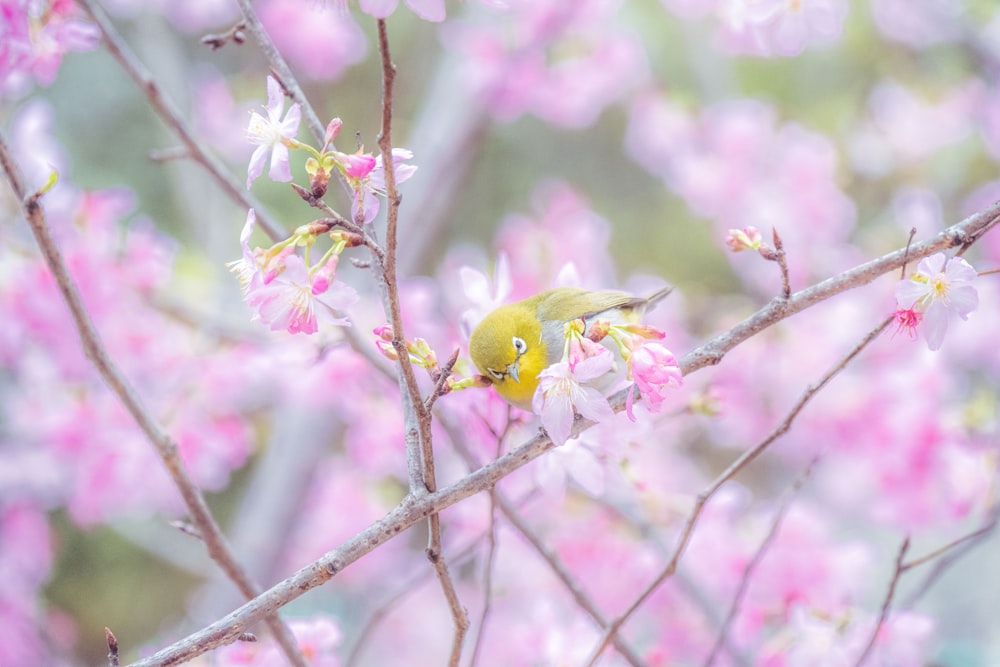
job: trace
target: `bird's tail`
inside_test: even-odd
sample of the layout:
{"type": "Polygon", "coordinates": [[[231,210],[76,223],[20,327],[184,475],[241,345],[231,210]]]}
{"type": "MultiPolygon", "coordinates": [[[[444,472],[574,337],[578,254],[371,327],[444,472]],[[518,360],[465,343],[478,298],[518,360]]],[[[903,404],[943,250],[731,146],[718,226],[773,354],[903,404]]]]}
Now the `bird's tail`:
{"type": "Polygon", "coordinates": [[[648,311],[655,307],[659,302],[673,292],[675,288],[672,286],[667,286],[662,288],[649,296],[645,298],[645,310],[648,311]]]}

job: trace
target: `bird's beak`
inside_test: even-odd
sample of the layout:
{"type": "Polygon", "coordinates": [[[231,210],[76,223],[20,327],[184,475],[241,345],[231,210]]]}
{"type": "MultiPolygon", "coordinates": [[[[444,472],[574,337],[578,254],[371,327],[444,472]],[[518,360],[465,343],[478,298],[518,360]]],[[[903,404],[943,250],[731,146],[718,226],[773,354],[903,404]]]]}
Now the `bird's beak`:
{"type": "Polygon", "coordinates": [[[518,365],[517,361],[516,361],[507,367],[507,374],[517,383],[519,383],[518,369],[518,365]]]}

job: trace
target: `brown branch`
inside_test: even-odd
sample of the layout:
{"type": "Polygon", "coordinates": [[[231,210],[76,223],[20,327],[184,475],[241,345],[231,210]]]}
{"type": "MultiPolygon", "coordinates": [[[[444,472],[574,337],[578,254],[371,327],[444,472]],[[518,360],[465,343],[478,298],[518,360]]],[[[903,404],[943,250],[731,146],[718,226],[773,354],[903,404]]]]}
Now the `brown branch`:
{"type": "MultiPolygon", "coordinates": [[[[19,169],[4,138],[0,134],[0,163],[27,220],[41,252],[72,315],[84,352],[108,387],[113,391],[154,448],[179,491],[210,557],[248,600],[259,594],[259,588],[249,577],[237,560],[209,508],[202,493],[191,479],[181,459],[177,445],[151,415],[134,389],[107,352],[81,298],[76,285],[49,230],[40,201],[41,191],[28,195],[19,169]]],[[[290,631],[277,616],[267,616],[267,623],[295,667],[307,667],[290,631]]]]}
{"type": "Polygon", "coordinates": [[[223,47],[231,41],[235,44],[242,45],[245,41],[245,35],[243,31],[247,28],[243,21],[237,23],[228,30],[220,33],[209,33],[203,36],[200,41],[214,51],[223,47]]]}
{"type": "MultiPolygon", "coordinates": [[[[279,584],[212,624],[136,663],[132,667],[160,667],[177,664],[233,640],[245,626],[278,609],[311,589],[324,583],[345,567],[425,518],[475,494],[491,488],[500,480],[540,456],[554,446],[546,435],[538,434],[501,457],[441,490],[418,497],[411,496],[381,519],[315,561],[311,562],[279,584]]],[[[1000,201],[950,227],[931,239],[911,247],[908,254],[902,249],[866,263],[793,294],[789,299],[774,301],[724,333],[718,335],[680,359],[681,369],[688,375],[704,367],[719,363],[728,351],[759,332],[808,307],[850,289],[870,282],[880,275],[898,269],[907,258],[921,257],[977,239],[997,224],[1000,214],[1000,201]]],[[[570,434],[576,435],[593,425],[588,420],[577,419],[570,434]]],[[[621,392],[611,397],[616,410],[624,409],[626,392],[621,392]]]]}
{"type": "Polygon", "coordinates": [[[779,425],[765,438],[738,458],[704,490],[696,497],[694,506],[686,522],[672,556],[667,565],[637,598],[628,609],[608,626],[601,640],[592,652],[588,665],[595,665],[603,651],[624,624],[665,580],[674,575],[681,557],[689,544],[694,528],[707,501],[725,484],[768,448],[771,444],[788,431],[797,417],[813,397],[821,390],[873,341],[877,338],[892,321],[892,317],[888,317],[870,332],[839,362],[816,383],[809,386],[779,425]]]}
{"type": "MultiPolygon", "coordinates": [[[[389,316],[393,331],[392,345],[396,352],[405,391],[416,419],[422,476],[410,478],[411,493],[436,492],[436,480],[432,441],[430,406],[422,398],[406,345],[398,289],[398,278],[396,268],[398,229],[398,214],[401,198],[396,186],[391,130],[392,126],[393,94],[396,69],[392,62],[385,19],[379,19],[377,23],[379,50],[382,67],[382,119],[378,141],[383,163],[388,209],[387,214],[385,255],[383,271],[389,305],[389,316]]],[[[457,667],[461,656],[462,647],[469,625],[468,614],[460,601],[443,555],[439,514],[434,513],[429,516],[429,543],[425,553],[436,571],[452,615],[455,631],[449,665],[457,667]]]]}
{"type": "Polygon", "coordinates": [[[772,236],[775,252],[775,261],[779,264],[782,280],[782,295],[785,299],[791,296],[791,290],[789,272],[786,253],[785,253],[782,240],[776,228],[772,228],[772,236]]]}
{"type": "Polygon", "coordinates": [[[902,542],[896,558],[894,571],[885,597],[881,607],[880,615],[872,632],[868,642],[854,666],[860,667],[865,663],[874,647],[882,627],[888,617],[891,605],[896,592],[896,588],[904,570],[904,559],[910,545],[910,539],[908,535],[902,542]]]}
{"type": "MultiPolygon", "coordinates": [[[[708,341],[680,359],[680,366],[685,375],[702,368],[720,363],[727,352],[754,335],[777,322],[838,294],[869,283],[884,274],[899,268],[909,261],[920,259],[940,251],[963,246],[977,240],[1000,222],[1000,201],[944,230],[932,238],[882,256],[795,293],[786,299],[775,299],[736,326],[708,341]]],[[[627,391],[615,395],[613,405],[620,411],[624,406],[627,391]]]]}
{"type": "Polygon", "coordinates": [[[190,157],[204,168],[224,193],[237,204],[246,209],[253,208],[257,213],[257,222],[272,239],[278,240],[287,236],[281,226],[270,218],[262,204],[229,174],[228,170],[218,159],[203,148],[204,142],[196,138],[175,104],[156,83],[151,74],[125,42],[95,0],[79,0],[79,5],[100,30],[104,44],[110,53],[145,95],[154,111],[177,135],[190,157]]]}

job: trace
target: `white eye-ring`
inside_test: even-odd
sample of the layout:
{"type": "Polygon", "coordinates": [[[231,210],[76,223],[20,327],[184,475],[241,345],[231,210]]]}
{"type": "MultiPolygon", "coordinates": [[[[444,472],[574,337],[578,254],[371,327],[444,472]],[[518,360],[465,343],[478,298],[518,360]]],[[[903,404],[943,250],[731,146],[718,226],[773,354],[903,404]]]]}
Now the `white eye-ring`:
{"type": "Polygon", "coordinates": [[[497,371],[491,368],[487,368],[487,370],[494,378],[498,380],[502,380],[505,374],[505,373],[497,371]]]}
{"type": "Polygon", "coordinates": [[[512,338],[512,343],[515,349],[519,355],[524,354],[527,350],[527,343],[521,338],[516,336],[512,338]]]}

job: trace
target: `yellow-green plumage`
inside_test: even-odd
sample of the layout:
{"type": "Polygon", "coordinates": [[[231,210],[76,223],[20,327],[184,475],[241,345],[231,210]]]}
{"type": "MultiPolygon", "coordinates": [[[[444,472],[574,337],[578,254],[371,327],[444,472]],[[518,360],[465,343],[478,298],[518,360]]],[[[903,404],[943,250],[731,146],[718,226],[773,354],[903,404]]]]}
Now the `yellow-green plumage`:
{"type": "Polygon", "coordinates": [[[661,290],[645,299],[614,291],[592,291],[571,287],[563,287],[545,291],[523,300],[497,308],[483,319],[471,334],[469,345],[470,356],[482,375],[490,381],[502,397],[513,405],[530,410],[532,398],[538,385],[538,373],[562,359],[565,337],[564,326],[567,321],[583,318],[589,322],[599,316],[618,324],[637,321],[645,309],[668,294],[670,289],[661,290]]]}

